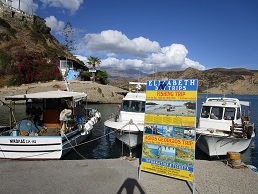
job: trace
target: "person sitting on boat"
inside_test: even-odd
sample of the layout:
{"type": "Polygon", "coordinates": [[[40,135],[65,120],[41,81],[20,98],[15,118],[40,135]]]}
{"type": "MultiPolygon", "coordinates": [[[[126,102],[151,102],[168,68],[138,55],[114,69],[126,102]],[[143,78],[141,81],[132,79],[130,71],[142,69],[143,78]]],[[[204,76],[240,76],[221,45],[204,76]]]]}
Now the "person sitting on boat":
{"type": "Polygon", "coordinates": [[[201,116],[204,118],[208,118],[209,116],[208,112],[205,110],[202,114],[201,116]]]}
{"type": "Polygon", "coordinates": [[[67,121],[71,119],[72,110],[68,109],[63,109],[65,110],[61,111],[59,118],[59,119],[61,122],[61,128],[60,133],[62,137],[67,131],[67,121]]]}
{"type": "Polygon", "coordinates": [[[210,118],[213,119],[214,119],[218,120],[218,116],[217,116],[213,113],[212,112],[210,118]]]}

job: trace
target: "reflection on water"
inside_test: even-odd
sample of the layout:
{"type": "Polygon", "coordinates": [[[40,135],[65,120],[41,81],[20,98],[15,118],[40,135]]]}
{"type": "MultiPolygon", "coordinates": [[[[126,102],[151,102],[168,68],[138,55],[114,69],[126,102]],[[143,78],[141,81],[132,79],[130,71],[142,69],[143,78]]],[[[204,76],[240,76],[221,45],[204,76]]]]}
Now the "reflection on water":
{"type": "MultiPolygon", "coordinates": [[[[125,146],[123,146],[121,142],[116,139],[113,135],[105,136],[104,127],[103,122],[108,119],[110,114],[115,112],[119,109],[117,104],[88,104],[89,107],[97,108],[101,112],[102,116],[102,120],[94,126],[94,130],[91,137],[90,136],[82,146],[76,147],[76,150],[86,158],[89,159],[99,159],[118,158],[122,156],[129,156],[129,149],[125,146]]],[[[247,164],[251,164],[258,167],[258,149],[256,145],[258,141],[257,135],[252,141],[250,147],[240,155],[243,162],[247,164]]],[[[255,107],[258,107],[258,96],[252,95],[229,95],[226,97],[236,97],[243,100],[251,101],[251,118],[255,124],[255,128],[258,129],[258,109],[255,107]]],[[[0,106],[0,125],[8,124],[9,109],[0,106]]],[[[212,160],[225,159],[227,158],[224,156],[210,158],[197,148],[196,149],[195,155],[196,159],[212,160]]],[[[17,105],[15,108],[19,116],[15,119],[19,120],[27,117],[24,112],[24,105],[17,105]]],[[[63,158],[64,160],[83,159],[76,152],[72,151],[63,158]]],[[[207,95],[198,95],[197,112],[197,118],[201,108],[201,104],[205,99],[207,95]]],[[[142,147],[138,145],[133,151],[133,157],[141,157],[142,147]]]]}

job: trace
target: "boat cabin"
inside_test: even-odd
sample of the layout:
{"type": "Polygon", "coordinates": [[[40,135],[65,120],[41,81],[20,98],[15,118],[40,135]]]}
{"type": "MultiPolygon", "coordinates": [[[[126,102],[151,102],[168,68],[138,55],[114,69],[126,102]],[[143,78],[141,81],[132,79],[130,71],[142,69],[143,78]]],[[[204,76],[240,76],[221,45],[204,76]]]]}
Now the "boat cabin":
{"type": "MultiPolygon", "coordinates": [[[[16,101],[25,101],[26,105],[26,114],[28,119],[32,120],[36,124],[41,126],[54,127],[60,126],[61,121],[60,120],[60,115],[63,110],[68,109],[72,111],[72,115],[78,117],[81,115],[85,115],[85,112],[79,113],[84,109],[82,105],[83,101],[86,101],[86,94],[82,93],[62,91],[50,91],[48,92],[44,92],[28,94],[11,96],[5,97],[5,100],[10,100],[12,105],[16,101]]],[[[14,124],[11,120],[10,126],[13,127],[14,124]]]]}
{"type": "Polygon", "coordinates": [[[248,116],[245,116],[245,112],[249,114],[249,110],[243,107],[243,106],[247,107],[251,107],[250,106],[249,102],[244,102],[239,100],[235,98],[208,98],[202,105],[202,106],[199,123],[199,127],[202,128],[213,128],[230,131],[230,126],[232,126],[232,121],[238,125],[242,125],[242,118],[249,119],[248,116]],[[244,115],[241,114],[244,113],[244,115]]]}
{"type": "Polygon", "coordinates": [[[146,94],[144,93],[134,93],[130,94],[128,93],[126,97],[126,98],[123,99],[122,102],[121,110],[127,112],[132,112],[145,113],[145,100],[146,94]]]}

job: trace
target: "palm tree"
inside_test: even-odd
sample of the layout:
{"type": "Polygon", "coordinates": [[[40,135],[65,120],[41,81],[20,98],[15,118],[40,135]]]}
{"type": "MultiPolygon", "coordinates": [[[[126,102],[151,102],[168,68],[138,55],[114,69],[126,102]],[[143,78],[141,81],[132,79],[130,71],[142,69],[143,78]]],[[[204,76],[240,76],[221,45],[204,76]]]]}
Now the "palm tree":
{"type": "Polygon", "coordinates": [[[101,62],[101,60],[97,57],[90,56],[87,63],[92,67],[89,68],[93,70],[92,73],[93,81],[95,81],[95,75],[96,69],[96,65],[99,66],[100,66],[101,62]]]}

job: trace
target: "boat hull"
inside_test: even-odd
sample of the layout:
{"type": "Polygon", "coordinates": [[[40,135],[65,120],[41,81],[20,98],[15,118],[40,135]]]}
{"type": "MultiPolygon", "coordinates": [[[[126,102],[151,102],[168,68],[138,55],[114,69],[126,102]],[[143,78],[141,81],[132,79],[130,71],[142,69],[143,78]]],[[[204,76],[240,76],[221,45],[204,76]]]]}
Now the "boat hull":
{"type": "MultiPolygon", "coordinates": [[[[136,147],[138,145],[142,144],[142,139],[143,133],[141,132],[135,132],[131,133],[127,132],[115,131],[114,134],[117,139],[122,142],[127,146],[132,149],[136,147]]],[[[115,129],[110,129],[113,130],[115,129]]]]}
{"type": "Polygon", "coordinates": [[[207,135],[203,135],[197,134],[197,140],[196,145],[205,153],[210,156],[225,155],[227,155],[227,152],[241,152],[245,150],[249,147],[251,140],[251,139],[244,138],[226,137],[217,136],[207,135]]]}
{"type": "Polygon", "coordinates": [[[91,134],[83,135],[82,136],[80,132],[76,134],[71,134],[67,135],[67,138],[63,136],[64,137],[58,136],[4,136],[0,137],[0,159],[6,159],[29,160],[55,160],[59,159],[66,154],[83,141],[91,134]]]}
{"type": "Polygon", "coordinates": [[[142,144],[142,138],[143,134],[144,124],[132,124],[120,122],[115,122],[114,119],[112,119],[105,121],[104,124],[107,133],[109,133],[114,134],[116,138],[122,142],[127,146],[130,148],[134,148],[138,145],[142,144]]]}

